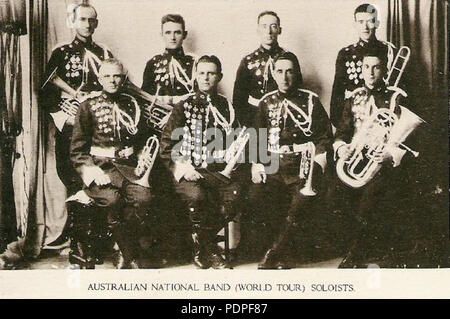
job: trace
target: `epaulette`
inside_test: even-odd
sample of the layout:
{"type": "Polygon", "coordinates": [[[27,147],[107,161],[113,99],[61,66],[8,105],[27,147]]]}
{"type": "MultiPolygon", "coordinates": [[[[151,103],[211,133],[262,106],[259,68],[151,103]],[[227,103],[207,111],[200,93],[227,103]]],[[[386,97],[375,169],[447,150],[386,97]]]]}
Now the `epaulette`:
{"type": "Polygon", "coordinates": [[[102,91],[91,91],[89,94],[89,98],[94,98],[100,96],[102,93],[102,91]]]}
{"type": "Polygon", "coordinates": [[[366,90],[366,88],[364,87],[359,87],[357,88],[350,93],[349,98],[353,98],[354,97],[359,93],[361,92],[365,92],[366,90]]]}
{"type": "Polygon", "coordinates": [[[266,98],[272,95],[278,91],[276,90],[269,92],[260,98],[262,99],[258,100],[261,101],[266,98]]]}
{"type": "Polygon", "coordinates": [[[100,43],[95,43],[94,41],[94,45],[95,44],[99,47],[103,49],[105,51],[112,54],[111,51],[107,46],[100,43]]]}
{"type": "Polygon", "coordinates": [[[52,52],[59,49],[60,50],[64,51],[66,47],[68,47],[69,44],[71,44],[71,42],[67,43],[59,43],[52,48],[52,52]]]}
{"type": "Polygon", "coordinates": [[[407,93],[402,89],[398,87],[393,86],[390,86],[386,87],[386,89],[395,93],[399,93],[401,95],[405,97],[407,97],[407,93]]]}
{"type": "Polygon", "coordinates": [[[388,41],[380,41],[387,46],[389,46],[394,49],[396,49],[396,46],[390,42],[388,41]]]}
{"type": "Polygon", "coordinates": [[[162,58],[164,56],[162,54],[158,54],[154,56],[153,57],[150,61],[156,61],[162,58]]]}
{"type": "Polygon", "coordinates": [[[317,98],[319,98],[319,97],[316,93],[306,89],[303,89],[299,88],[298,90],[309,94],[317,98]]]}

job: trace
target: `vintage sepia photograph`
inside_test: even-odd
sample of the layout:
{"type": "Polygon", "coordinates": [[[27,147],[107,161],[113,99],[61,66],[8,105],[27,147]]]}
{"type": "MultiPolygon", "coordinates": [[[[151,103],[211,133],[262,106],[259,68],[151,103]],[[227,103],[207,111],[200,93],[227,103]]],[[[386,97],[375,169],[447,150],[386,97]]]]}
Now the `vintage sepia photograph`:
{"type": "Polygon", "coordinates": [[[267,1],[191,0],[0,0],[0,130],[0,270],[119,270],[156,269],[201,274],[200,269],[246,271],[280,270],[307,269],[437,269],[450,267],[448,181],[448,2],[439,0],[297,0],[267,1]]]}

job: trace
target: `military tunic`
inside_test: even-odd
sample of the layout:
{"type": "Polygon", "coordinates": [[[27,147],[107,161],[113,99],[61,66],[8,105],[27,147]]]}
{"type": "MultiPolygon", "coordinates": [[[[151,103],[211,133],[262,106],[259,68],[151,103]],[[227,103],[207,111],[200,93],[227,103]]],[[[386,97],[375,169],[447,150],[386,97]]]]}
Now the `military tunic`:
{"type": "MultiPolygon", "coordinates": [[[[237,117],[241,124],[248,127],[252,126],[257,109],[259,100],[266,94],[276,89],[277,87],[272,75],[274,65],[273,62],[277,57],[287,51],[277,45],[270,50],[260,47],[242,59],[237,72],[234,85],[233,98],[233,105],[235,105],[237,117]]],[[[302,75],[299,71],[299,83],[302,84],[302,75]]]]}
{"type": "Polygon", "coordinates": [[[364,82],[362,74],[362,61],[365,53],[370,49],[376,48],[382,50],[386,55],[389,69],[393,61],[395,46],[389,42],[379,41],[375,38],[367,42],[361,40],[340,50],[336,60],[336,67],[331,99],[330,106],[330,118],[332,123],[336,128],[341,118],[344,102],[355,89],[364,85],[364,82]]]}
{"type": "Polygon", "coordinates": [[[213,173],[220,171],[225,167],[222,150],[226,148],[226,137],[234,126],[234,108],[225,97],[217,94],[208,95],[197,90],[185,100],[175,105],[173,112],[162,134],[160,155],[165,165],[172,171],[176,181],[175,186],[177,192],[188,207],[192,223],[206,223],[211,227],[220,229],[222,225],[217,223],[218,213],[220,205],[226,207],[225,213],[230,214],[234,213],[234,206],[239,194],[239,186],[235,183],[222,183],[214,178],[213,173]],[[205,177],[195,182],[185,181],[181,168],[186,165],[191,165],[205,177]],[[213,137],[223,137],[219,142],[220,146],[212,142],[213,137]]]}
{"type": "Polygon", "coordinates": [[[166,49],[164,53],[155,56],[147,62],[143,76],[142,90],[143,90],[152,95],[157,95],[160,102],[172,105],[179,102],[180,98],[176,98],[184,96],[193,91],[192,73],[195,62],[195,58],[191,55],[185,54],[183,48],[171,50],[166,49]]]}
{"type": "MultiPolygon", "coordinates": [[[[91,40],[86,43],[76,38],[70,44],[66,44],[54,49],[47,65],[45,79],[50,80],[51,75],[55,74],[67,83],[72,89],[84,92],[98,91],[102,89],[97,77],[99,68],[102,61],[112,57],[112,53],[107,49],[99,45],[91,40]]],[[[46,96],[53,99],[50,101],[46,100],[50,112],[55,112],[60,110],[58,104],[61,98],[66,97],[60,93],[52,97],[46,96]],[[54,103],[48,103],[52,101],[54,103]]],[[[45,88],[50,88],[47,84],[45,88]]]]}
{"type": "Polygon", "coordinates": [[[287,94],[277,91],[266,94],[261,100],[259,104],[259,109],[255,121],[254,129],[266,128],[268,131],[268,139],[267,143],[269,152],[280,152],[280,168],[278,173],[287,185],[298,181],[299,164],[301,159],[300,153],[290,152],[283,154],[283,147],[287,146],[290,150],[294,144],[303,144],[310,141],[314,143],[316,148],[316,160],[321,166],[325,166],[325,153],[329,148],[331,141],[331,127],[326,113],[317,95],[310,91],[302,89],[295,89],[287,94]]]}
{"type": "Polygon", "coordinates": [[[115,187],[121,187],[124,179],[132,183],[138,179],[134,172],[137,162],[136,156],[145,144],[148,133],[148,129],[142,119],[141,110],[135,99],[125,93],[110,94],[106,92],[98,92],[97,96],[90,98],[81,104],[75,122],[71,146],[71,157],[73,165],[88,187],[92,181],[92,176],[86,173],[86,169],[93,166],[101,167],[111,177],[112,183],[115,187]]]}

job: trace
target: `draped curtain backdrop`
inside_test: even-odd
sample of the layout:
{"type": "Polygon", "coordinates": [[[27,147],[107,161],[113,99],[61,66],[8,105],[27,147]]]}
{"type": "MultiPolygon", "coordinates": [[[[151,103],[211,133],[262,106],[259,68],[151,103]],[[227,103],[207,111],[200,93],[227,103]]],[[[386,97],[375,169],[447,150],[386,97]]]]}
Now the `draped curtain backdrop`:
{"type": "Polygon", "coordinates": [[[20,50],[20,36],[26,33],[26,11],[25,0],[0,0],[0,254],[5,249],[7,244],[16,238],[17,230],[20,232],[24,231],[24,221],[22,212],[16,213],[14,198],[12,171],[16,153],[15,150],[16,137],[22,132],[22,118],[21,114],[22,106],[22,70],[20,50]]]}
{"type": "MultiPolygon", "coordinates": [[[[389,0],[387,39],[397,46],[408,46],[411,50],[410,59],[402,80],[408,96],[408,107],[428,123],[420,127],[420,155],[416,162],[417,166],[411,171],[412,181],[417,185],[420,192],[409,197],[410,205],[416,206],[412,210],[421,226],[420,233],[425,235],[428,244],[439,245],[443,243],[448,243],[449,231],[448,198],[448,67],[448,44],[447,40],[448,2],[440,0],[389,0]]],[[[441,250],[450,249],[446,247],[441,250]]]]}

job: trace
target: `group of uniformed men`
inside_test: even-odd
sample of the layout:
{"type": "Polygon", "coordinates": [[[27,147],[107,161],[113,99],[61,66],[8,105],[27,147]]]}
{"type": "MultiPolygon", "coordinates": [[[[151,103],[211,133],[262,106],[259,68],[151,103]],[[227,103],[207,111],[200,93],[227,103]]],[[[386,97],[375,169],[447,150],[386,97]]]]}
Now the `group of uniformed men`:
{"type": "MultiPolygon", "coordinates": [[[[145,68],[141,92],[127,80],[123,65],[105,48],[93,42],[92,37],[98,23],[96,10],[88,3],[75,6],[70,18],[77,33],[73,41],[54,50],[48,64],[43,95],[56,127],[56,153],[58,174],[67,188],[70,200],[95,206],[94,219],[101,219],[108,227],[120,250],[119,268],[139,268],[139,228],[154,211],[150,208],[155,190],[163,183],[171,183],[190,220],[195,264],[200,268],[225,268],[227,263],[217,245],[217,232],[230,220],[242,221],[237,257],[247,254],[257,240],[254,235],[260,221],[269,226],[260,237],[267,237],[266,252],[258,268],[269,269],[290,267],[286,259],[293,236],[301,230],[302,221],[312,217],[315,211],[323,209],[319,198],[324,194],[328,181],[324,178],[326,170],[333,168],[333,159],[350,157],[352,136],[372,111],[364,108],[369,103],[360,103],[374,97],[377,108],[387,108],[393,92],[386,88],[383,78],[392,62],[394,52],[391,44],[377,40],[375,33],[378,22],[376,9],[368,4],[358,6],[353,14],[360,38],[356,43],[342,49],[338,54],[331,103],[331,122],[317,94],[304,88],[298,57],[279,46],[278,37],[281,33],[280,17],[273,11],[262,12],[257,19],[260,47],[242,59],[237,71],[232,103],[216,91],[222,76],[221,62],[215,55],[204,55],[198,58],[185,53],[182,45],[187,36],[184,19],[180,15],[168,14],[161,19],[161,31],[165,44],[165,51],[149,60],[145,68]],[[238,127],[255,128],[260,148],[279,164],[275,172],[269,170],[260,150],[252,160],[232,168],[231,174],[222,174],[228,163],[224,158],[225,151],[211,151],[209,143],[214,136],[229,137],[238,127]],[[151,172],[148,183],[141,183],[142,174],[136,170],[148,138],[154,134],[160,144],[157,160],[173,175],[168,179],[156,180],[151,172]],[[312,143],[315,149],[312,154],[301,150],[301,146],[312,143]],[[299,179],[299,167],[306,168],[308,178],[299,179]],[[331,123],[338,129],[334,138],[331,123]]],[[[101,251],[83,247],[82,235],[72,238],[71,263],[101,263],[101,251]]],[[[379,161],[393,158],[394,166],[398,164],[405,151],[397,147],[375,153],[379,161]]],[[[375,206],[366,202],[357,213],[370,215],[375,206]]],[[[83,232],[87,226],[74,216],[72,228],[83,232]]],[[[83,243],[90,247],[95,244],[89,241],[83,243]]],[[[248,156],[252,146],[246,146],[248,156]]]]}

